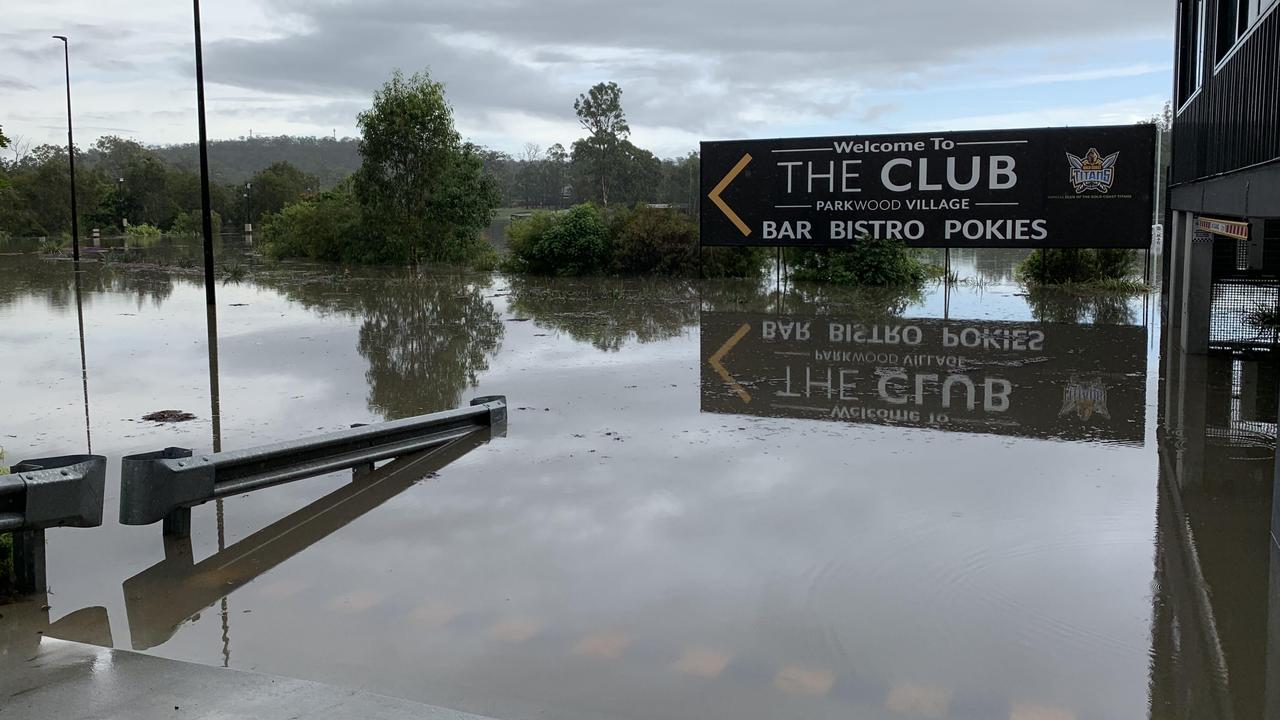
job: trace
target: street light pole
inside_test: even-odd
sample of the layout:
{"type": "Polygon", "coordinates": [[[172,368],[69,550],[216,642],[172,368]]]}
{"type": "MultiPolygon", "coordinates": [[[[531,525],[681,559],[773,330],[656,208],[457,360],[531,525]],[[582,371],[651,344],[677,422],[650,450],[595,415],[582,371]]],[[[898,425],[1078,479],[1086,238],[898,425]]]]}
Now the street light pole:
{"type": "Polygon", "coordinates": [[[246,234],[252,233],[251,197],[251,192],[252,186],[251,182],[246,182],[244,195],[245,201],[245,219],[244,230],[246,234]]]}
{"type": "Polygon", "coordinates": [[[73,259],[79,260],[78,212],[77,207],[73,133],[72,122],[72,113],[69,68],[69,42],[67,36],[61,35],[53,35],[52,38],[61,40],[64,45],[64,63],[66,79],[67,112],[68,132],[68,149],[70,181],[71,222],[73,246],[73,259]]]}
{"type": "Polygon", "coordinates": [[[201,175],[202,224],[204,246],[204,275],[207,305],[213,306],[216,302],[216,294],[214,272],[214,258],[209,175],[207,151],[207,136],[203,68],[200,11],[199,0],[193,0],[194,22],[195,57],[199,136],[199,155],[201,175]]]}

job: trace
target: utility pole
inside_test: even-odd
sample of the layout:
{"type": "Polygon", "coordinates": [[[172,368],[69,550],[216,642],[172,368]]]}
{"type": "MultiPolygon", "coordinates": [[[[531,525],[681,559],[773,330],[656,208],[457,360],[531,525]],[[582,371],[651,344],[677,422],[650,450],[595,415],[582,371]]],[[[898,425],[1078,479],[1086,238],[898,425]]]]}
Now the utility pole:
{"type": "Polygon", "coordinates": [[[54,35],[53,38],[61,40],[64,45],[64,63],[66,79],[67,112],[68,134],[68,150],[70,181],[71,222],[73,246],[73,259],[78,261],[80,257],[79,246],[75,167],[74,156],[75,151],[73,138],[71,97],[69,71],[69,41],[66,35],[54,35]]]}
{"type": "Polygon", "coordinates": [[[207,136],[202,51],[200,9],[199,0],[193,0],[194,21],[195,57],[199,136],[199,155],[201,176],[202,224],[204,247],[204,275],[207,305],[213,306],[216,302],[216,293],[214,271],[214,257],[210,200],[210,191],[207,149],[207,136]]]}

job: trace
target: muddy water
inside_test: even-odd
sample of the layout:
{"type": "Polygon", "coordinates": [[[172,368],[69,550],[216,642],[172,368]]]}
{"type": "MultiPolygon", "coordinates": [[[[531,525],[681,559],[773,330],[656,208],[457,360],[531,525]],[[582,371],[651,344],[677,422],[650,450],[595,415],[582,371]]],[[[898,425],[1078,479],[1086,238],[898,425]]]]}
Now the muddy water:
{"type": "Polygon", "coordinates": [[[900,296],[754,283],[530,279],[483,275],[264,266],[228,247],[248,276],[219,284],[216,377],[212,378],[201,280],[185,271],[83,264],[77,283],[71,262],[0,256],[1,442],[10,461],[92,450],[110,458],[104,528],[49,531],[49,595],[3,609],[3,652],[20,653],[43,632],[186,660],[329,682],[506,718],[1241,718],[1280,717],[1280,551],[1271,504],[1278,366],[1251,358],[1188,358],[1166,350],[1157,299],[1106,301],[1023,294],[1010,276],[1016,255],[953,254],[962,285],[900,296]],[[195,509],[192,556],[166,555],[159,528],[117,525],[119,456],[171,446],[232,449],[453,407],[490,393],[510,398],[508,434],[459,448],[420,479],[359,491],[346,474],[310,479],[195,509]],[[192,422],[158,425],[139,418],[167,408],[196,414],[192,422]]]}

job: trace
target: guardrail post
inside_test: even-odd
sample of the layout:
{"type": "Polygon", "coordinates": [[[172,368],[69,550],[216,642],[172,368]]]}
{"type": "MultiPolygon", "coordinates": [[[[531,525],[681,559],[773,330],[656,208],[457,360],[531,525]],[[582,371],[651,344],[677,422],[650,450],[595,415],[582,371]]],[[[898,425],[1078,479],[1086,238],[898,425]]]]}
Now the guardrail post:
{"type": "Polygon", "coordinates": [[[95,527],[101,525],[106,458],[98,455],[70,455],[21,461],[12,466],[10,474],[4,477],[0,487],[4,500],[0,505],[0,528],[12,532],[14,573],[17,591],[22,594],[46,592],[47,583],[45,529],[53,527],[95,527]]]}
{"type": "MultiPolygon", "coordinates": [[[[372,462],[361,465],[357,465],[351,469],[353,482],[359,480],[373,472],[375,469],[375,463],[372,462]]],[[[349,426],[353,429],[367,426],[369,423],[353,423],[349,426]]]]}
{"type": "Polygon", "coordinates": [[[16,591],[20,594],[29,594],[45,592],[47,588],[45,534],[43,529],[17,531],[13,533],[13,557],[16,591]]]}
{"type": "Polygon", "coordinates": [[[507,428],[507,408],[505,395],[479,396],[471,400],[470,406],[474,407],[493,403],[490,409],[490,426],[493,437],[505,437],[507,428]]]}
{"type": "Polygon", "coordinates": [[[162,535],[167,537],[180,538],[189,538],[191,531],[191,508],[179,508],[172,511],[163,518],[162,525],[162,535]]]}
{"type": "MultiPolygon", "coordinates": [[[[133,483],[152,479],[151,470],[153,460],[179,460],[193,457],[193,449],[170,447],[156,452],[133,455],[122,458],[121,475],[122,488],[133,483]]],[[[170,538],[189,538],[191,529],[191,516],[190,507],[181,507],[173,508],[165,507],[169,511],[162,517],[162,536],[170,538]]],[[[127,521],[122,504],[121,522],[127,521]]],[[[143,508],[139,512],[152,512],[154,508],[143,508]]],[[[164,503],[166,499],[157,498],[156,503],[164,503]]],[[[171,487],[167,490],[177,492],[177,488],[171,487]]],[[[173,479],[171,475],[165,479],[173,479]]]]}

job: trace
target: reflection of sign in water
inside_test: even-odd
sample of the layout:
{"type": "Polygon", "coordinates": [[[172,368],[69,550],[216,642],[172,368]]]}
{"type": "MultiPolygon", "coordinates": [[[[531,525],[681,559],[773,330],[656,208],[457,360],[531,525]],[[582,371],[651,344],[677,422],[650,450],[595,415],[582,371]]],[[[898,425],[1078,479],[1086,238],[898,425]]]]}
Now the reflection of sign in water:
{"type": "Polygon", "coordinates": [[[730,313],[703,313],[701,326],[702,368],[702,409],[708,412],[819,419],[1037,437],[1141,443],[1145,419],[1145,330],[1140,327],[997,322],[889,319],[876,323],[861,323],[829,317],[787,317],[730,313]]]}

